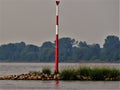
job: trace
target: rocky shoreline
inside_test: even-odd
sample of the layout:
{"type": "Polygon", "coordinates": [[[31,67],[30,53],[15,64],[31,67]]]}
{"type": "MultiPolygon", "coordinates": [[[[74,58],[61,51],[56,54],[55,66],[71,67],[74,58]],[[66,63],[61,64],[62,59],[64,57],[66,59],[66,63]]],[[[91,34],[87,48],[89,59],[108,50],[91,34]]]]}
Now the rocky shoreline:
{"type": "MultiPolygon", "coordinates": [[[[44,74],[29,74],[31,73],[26,74],[14,75],[0,76],[0,80],[65,80],[61,78],[60,75],[61,74],[49,74],[51,75],[46,74],[42,73],[44,74]]],[[[92,81],[93,80],[89,77],[81,76],[77,75],[78,80],[77,78],[77,80],[92,81]]],[[[107,78],[103,81],[113,81],[116,79],[114,78],[107,78]]],[[[75,78],[75,80],[76,80],[76,79],[75,78]]]]}
{"type": "Polygon", "coordinates": [[[31,74],[29,73],[27,74],[13,75],[4,76],[0,76],[0,80],[60,80],[60,74],[49,74],[51,75],[45,74],[31,74]]]}
{"type": "Polygon", "coordinates": [[[13,75],[0,76],[0,80],[74,80],[89,81],[120,81],[120,71],[119,69],[103,68],[105,67],[99,68],[94,68],[84,67],[80,67],[77,69],[65,69],[58,73],[51,73],[51,70],[48,68],[43,68],[41,73],[41,71],[31,71],[28,73],[23,74],[13,75]]]}

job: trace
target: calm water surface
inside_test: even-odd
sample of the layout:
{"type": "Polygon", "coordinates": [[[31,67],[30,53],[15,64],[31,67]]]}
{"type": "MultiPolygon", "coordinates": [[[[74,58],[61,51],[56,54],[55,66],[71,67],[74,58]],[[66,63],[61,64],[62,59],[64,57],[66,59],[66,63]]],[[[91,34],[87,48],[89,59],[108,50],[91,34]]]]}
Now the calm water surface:
{"type": "Polygon", "coordinates": [[[99,81],[98,82],[92,81],[14,81],[10,80],[12,81],[0,81],[0,90],[120,90],[120,82],[118,81],[107,82],[99,81]]]}
{"type": "MultiPolygon", "coordinates": [[[[36,81],[32,80],[31,81],[25,80],[4,80],[0,80],[0,90],[120,90],[120,81],[96,81],[98,82],[92,81],[38,81],[40,80],[36,81]]],[[[47,67],[51,68],[52,71],[54,71],[54,64],[52,63],[0,63],[0,76],[3,75],[18,74],[25,73],[31,71],[40,71],[43,67],[47,67]]],[[[112,63],[113,64],[107,63],[96,63],[98,64],[90,63],[60,63],[59,68],[60,66],[60,70],[67,68],[76,68],[80,66],[86,66],[95,67],[99,67],[103,66],[105,67],[116,68],[120,69],[120,66],[118,62],[118,64],[112,63]]]]}

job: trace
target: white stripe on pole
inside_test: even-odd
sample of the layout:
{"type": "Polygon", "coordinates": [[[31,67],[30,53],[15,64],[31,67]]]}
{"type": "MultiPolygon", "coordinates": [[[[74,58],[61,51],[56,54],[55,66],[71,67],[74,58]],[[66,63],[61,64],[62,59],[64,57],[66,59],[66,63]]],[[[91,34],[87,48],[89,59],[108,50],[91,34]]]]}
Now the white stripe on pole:
{"type": "Polygon", "coordinates": [[[60,6],[56,5],[56,13],[57,17],[59,14],[59,7],[60,6]]]}
{"type": "Polygon", "coordinates": [[[59,29],[57,24],[56,27],[56,34],[59,34],[59,29]]]}

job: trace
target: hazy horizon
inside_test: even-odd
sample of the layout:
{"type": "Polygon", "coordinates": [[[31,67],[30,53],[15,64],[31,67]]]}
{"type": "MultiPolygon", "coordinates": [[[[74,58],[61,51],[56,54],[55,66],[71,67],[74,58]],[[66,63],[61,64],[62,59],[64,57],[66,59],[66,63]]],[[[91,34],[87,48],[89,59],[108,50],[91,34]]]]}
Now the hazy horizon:
{"type": "MultiPolygon", "coordinates": [[[[9,43],[19,42],[23,41],[27,43],[28,44],[32,44],[36,45],[41,46],[42,43],[46,41],[51,41],[52,43],[55,39],[55,4],[54,0],[0,0],[0,44],[9,43]]],[[[61,0],[60,7],[60,28],[59,33],[60,33],[59,37],[70,37],[75,39],[79,41],[86,41],[88,44],[97,43],[102,45],[104,43],[104,39],[109,35],[114,35],[119,36],[119,22],[120,18],[119,13],[119,0],[61,0]]]]}

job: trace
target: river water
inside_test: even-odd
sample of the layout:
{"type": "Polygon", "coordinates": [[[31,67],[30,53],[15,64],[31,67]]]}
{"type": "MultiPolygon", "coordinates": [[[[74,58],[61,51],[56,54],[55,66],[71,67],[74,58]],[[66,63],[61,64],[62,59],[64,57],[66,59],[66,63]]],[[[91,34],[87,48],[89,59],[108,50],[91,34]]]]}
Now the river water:
{"type": "MultiPolygon", "coordinates": [[[[26,80],[0,80],[0,90],[120,90],[120,81],[50,81],[30,80],[32,81],[26,80]]],[[[54,70],[54,64],[52,63],[0,63],[0,76],[4,75],[17,74],[26,73],[30,71],[41,71],[41,69],[45,67],[49,67],[53,72],[54,70]]],[[[120,69],[120,64],[118,63],[100,63],[61,63],[59,64],[60,70],[67,68],[76,68],[80,66],[85,66],[96,67],[100,67],[102,66],[107,67],[120,69]]]]}

